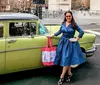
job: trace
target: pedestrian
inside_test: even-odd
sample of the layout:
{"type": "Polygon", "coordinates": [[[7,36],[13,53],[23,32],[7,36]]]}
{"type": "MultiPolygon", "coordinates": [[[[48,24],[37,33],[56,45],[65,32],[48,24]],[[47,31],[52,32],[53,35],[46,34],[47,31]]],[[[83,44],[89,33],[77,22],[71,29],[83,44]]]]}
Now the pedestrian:
{"type": "Polygon", "coordinates": [[[71,80],[72,74],[71,69],[71,65],[81,64],[86,61],[85,60],[83,57],[83,56],[80,46],[78,42],[79,39],[82,38],[82,37],[84,33],[83,31],[75,21],[73,15],[71,11],[66,11],[68,12],[65,12],[64,16],[64,20],[62,24],[61,25],[60,30],[52,35],[51,38],[55,36],[57,36],[62,33],[62,35],[58,43],[57,49],[56,52],[56,57],[54,63],[55,65],[59,65],[63,67],[62,70],[62,72],[60,78],[58,82],[58,85],[62,85],[64,81],[64,80],[69,81],[71,80]],[[75,39],[74,36],[76,29],[79,33],[79,34],[75,39]],[[67,72],[67,76],[66,78],[66,74],[67,72]]]}

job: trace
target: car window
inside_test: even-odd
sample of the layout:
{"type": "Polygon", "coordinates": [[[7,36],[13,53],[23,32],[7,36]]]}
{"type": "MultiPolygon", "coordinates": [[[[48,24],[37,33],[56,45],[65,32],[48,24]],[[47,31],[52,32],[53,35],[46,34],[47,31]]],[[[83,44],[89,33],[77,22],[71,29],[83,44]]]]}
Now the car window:
{"type": "Polygon", "coordinates": [[[36,23],[35,22],[31,23],[33,22],[11,22],[9,25],[9,32],[10,36],[27,36],[31,34],[31,33],[35,35],[36,33],[36,23]],[[33,24],[34,24],[34,25],[33,26],[33,24]]]}
{"type": "Polygon", "coordinates": [[[36,34],[36,23],[35,22],[31,22],[30,24],[31,30],[31,35],[34,34],[36,34]]]}
{"type": "Polygon", "coordinates": [[[4,24],[0,23],[0,38],[4,37],[3,36],[3,32],[4,24]]]}
{"type": "Polygon", "coordinates": [[[40,35],[45,34],[49,33],[48,32],[47,28],[43,25],[44,24],[39,23],[39,33],[40,35]]]}

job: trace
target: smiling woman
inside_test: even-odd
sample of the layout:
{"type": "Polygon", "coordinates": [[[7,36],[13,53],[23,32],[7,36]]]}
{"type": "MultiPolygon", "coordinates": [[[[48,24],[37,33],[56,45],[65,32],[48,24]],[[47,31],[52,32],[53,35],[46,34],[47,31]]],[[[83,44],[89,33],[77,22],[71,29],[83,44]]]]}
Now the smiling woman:
{"type": "Polygon", "coordinates": [[[55,65],[59,65],[62,66],[62,72],[60,76],[60,78],[58,82],[58,85],[62,85],[64,82],[64,80],[69,81],[71,80],[72,74],[71,69],[71,65],[81,64],[85,62],[86,61],[83,56],[82,51],[79,44],[78,39],[79,41],[80,37],[81,39],[84,33],[83,31],[78,25],[75,21],[73,15],[71,11],[66,11],[64,14],[64,21],[62,23],[60,28],[58,32],[54,33],[51,37],[52,38],[55,36],[57,36],[61,34],[62,34],[62,35],[58,43],[57,49],[56,51],[56,55],[54,63],[55,65]],[[78,31],[79,34],[74,39],[75,31],[78,31]],[[67,73],[67,77],[66,75],[67,73]]]}

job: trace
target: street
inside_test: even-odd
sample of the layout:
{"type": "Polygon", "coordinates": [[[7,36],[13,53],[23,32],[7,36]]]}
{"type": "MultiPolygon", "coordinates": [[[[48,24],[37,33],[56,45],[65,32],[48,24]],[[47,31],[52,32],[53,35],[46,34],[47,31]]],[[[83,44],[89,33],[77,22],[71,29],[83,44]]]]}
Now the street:
{"type": "MultiPolygon", "coordinates": [[[[57,85],[57,82],[59,78],[61,71],[61,67],[55,66],[57,67],[48,67],[40,69],[33,70],[21,72],[14,73],[10,74],[0,75],[0,85],[57,85]]],[[[97,50],[93,56],[88,58],[87,57],[87,62],[79,66],[78,68],[72,69],[73,75],[72,81],[69,83],[65,83],[62,85],[100,85],[100,55],[99,57],[100,53],[100,35],[98,35],[97,35],[95,43],[96,46],[97,44],[97,50]]],[[[81,27],[85,30],[92,30],[94,32],[98,32],[100,34],[100,28],[99,30],[100,26],[98,25],[81,25],[81,27]]]]}

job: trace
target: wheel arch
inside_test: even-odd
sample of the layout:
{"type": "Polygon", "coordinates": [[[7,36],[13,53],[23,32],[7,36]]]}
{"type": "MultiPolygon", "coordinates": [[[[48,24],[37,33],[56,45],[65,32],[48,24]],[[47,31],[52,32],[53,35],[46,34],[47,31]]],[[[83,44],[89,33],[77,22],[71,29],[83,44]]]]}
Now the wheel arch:
{"type": "Polygon", "coordinates": [[[86,53],[85,52],[85,48],[81,47],[82,52],[86,53]]]}

